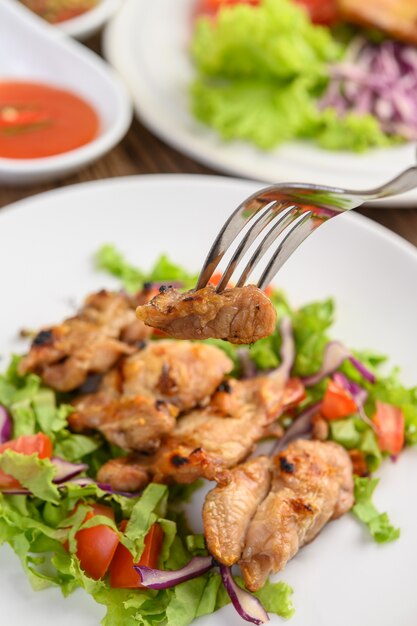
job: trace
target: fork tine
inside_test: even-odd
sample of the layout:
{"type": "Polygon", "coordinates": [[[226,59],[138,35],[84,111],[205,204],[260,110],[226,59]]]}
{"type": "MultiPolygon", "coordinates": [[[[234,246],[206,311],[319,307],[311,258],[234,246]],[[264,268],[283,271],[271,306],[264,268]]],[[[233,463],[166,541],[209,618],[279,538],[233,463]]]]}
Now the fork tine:
{"type": "Polygon", "coordinates": [[[272,227],[256,249],[243,271],[239,279],[236,284],[236,287],[242,287],[253,270],[266,252],[274,242],[284,231],[300,214],[300,210],[299,206],[287,205],[291,207],[289,211],[280,217],[272,227]]]}
{"type": "Polygon", "coordinates": [[[225,289],[235,269],[258,236],[268,225],[273,220],[281,213],[283,213],[289,208],[290,204],[288,203],[283,203],[278,201],[272,204],[255,222],[242,239],[225,270],[219,283],[216,290],[219,293],[225,289]]]}
{"type": "Polygon", "coordinates": [[[206,286],[210,278],[213,274],[228,248],[242,230],[256,215],[261,210],[268,205],[272,203],[272,198],[266,196],[262,197],[258,194],[254,194],[239,205],[222,227],[210,249],[199,276],[196,287],[196,291],[206,286]]]}
{"type": "Polygon", "coordinates": [[[291,228],[279,245],[274,255],[268,264],[258,282],[258,287],[263,290],[268,286],[273,278],[289,257],[298,247],[317,227],[321,225],[322,221],[311,219],[313,212],[309,211],[302,214],[302,218],[297,221],[291,228]]]}

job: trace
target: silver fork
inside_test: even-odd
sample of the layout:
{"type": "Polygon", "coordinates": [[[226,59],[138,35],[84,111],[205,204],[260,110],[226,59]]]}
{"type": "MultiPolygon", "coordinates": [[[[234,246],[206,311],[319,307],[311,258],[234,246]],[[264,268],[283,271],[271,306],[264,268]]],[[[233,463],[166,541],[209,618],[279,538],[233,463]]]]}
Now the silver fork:
{"type": "Polygon", "coordinates": [[[267,251],[282,234],[282,238],[257,283],[259,289],[264,289],[291,255],[312,232],[326,221],[340,214],[360,206],[367,201],[385,198],[400,194],[417,187],[417,166],[406,170],[389,182],[379,187],[364,191],[355,191],[326,186],[294,183],[282,183],[262,189],[242,202],[223,225],[208,254],[197,282],[196,290],[206,286],[223,257],[242,230],[253,220],[253,223],[239,242],[215,290],[219,292],[224,290],[240,262],[262,232],[270,225],[268,232],[262,239],[247,263],[235,284],[239,287],[243,286],[254,269],[267,251]]]}

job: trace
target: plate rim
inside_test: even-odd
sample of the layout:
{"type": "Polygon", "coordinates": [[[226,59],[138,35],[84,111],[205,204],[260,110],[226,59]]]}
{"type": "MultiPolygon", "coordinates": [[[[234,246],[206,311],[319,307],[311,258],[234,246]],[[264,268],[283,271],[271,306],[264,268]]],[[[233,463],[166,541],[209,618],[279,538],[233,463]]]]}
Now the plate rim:
{"type": "MultiPolygon", "coordinates": [[[[236,185],[247,186],[249,195],[253,191],[253,187],[259,185],[259,189],[265,188],[265,182],[254,179],[245,179],[220,175],[180,173],[158,173],[156,174],[142,174],[119,176],[76,183],[57,188],[44,191],[18,200],[0,208],[0,221],[3,214],[10,214],[11,212],[23,210],[34,201],[41,201],[45,198],[58,198],[63,195],[80,193],[91,188],[118,185],[126,186],[139,184],[150,185],[156,184],[158,188],[162,185],[175,184],[196,183],[200,185],[207,183],[232,187],[236,185]]],[[[357,221],[369,232],[375,232],[397,248],[403,250],[417,264],[417,247],[402,236],[368,217],[352,210],[344,213],[345,219],[357,221]]]]}

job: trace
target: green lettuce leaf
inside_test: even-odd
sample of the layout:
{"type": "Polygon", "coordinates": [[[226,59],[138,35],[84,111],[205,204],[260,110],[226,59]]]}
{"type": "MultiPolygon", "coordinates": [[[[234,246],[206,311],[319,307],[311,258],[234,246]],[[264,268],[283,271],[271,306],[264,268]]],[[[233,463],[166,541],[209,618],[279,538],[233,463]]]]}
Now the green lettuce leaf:
{"type": "Polygon", "coordinates": [[[321,127],[317,135],[317,140],[320,146],[328,150],[345,150],[360,153],[364,152],[372,148],[382,148],[400,142],[400,139],[387,135],[383,132],[377,119],[370,114],[359,115],[355,113],[349,113],[342,117],[333,109],[327,109],[322,112],[321,119],[321,127]]]}
{"type": "Polygon", "coordinates": [[[261,602],[264,607],[268,612],[273,613],[288,620],[294,614],[295,610],[292,601],[293,590],[289,585],[282,581],[273,583],[268,580],[267,581],[264,586],[254,594],[261,602]]]}
{"type": "Polygon", "coordinates": [[[191,46],[191,54],[199,72],[205,75],[234,78],[278,79],[280,83],[284,83],[300,75],[304,75],[312,80],[325,75],[325,64],[337,60],[341,55],[341,48],[332,38],[328,30],[321,27],[313,26],[304,11],[288,0],[263,0],[260,6],[255,8],[244,5],[221,9],[215,21],[205,18],[198,20],[191,46]]]}
{"type": "Polygon", "coordinates": [[[95,262],[96,268],[106,271],[120,279],[126,290],[130,292],[135,292],[141,288],[145,279],[144,273],[137,268],[128,263],[121,253],[112,244],[105,244],[99,249],[95,255],[95,262]]]}
{"type": "Polygon", "coordinates": [[[124,288],[129,292],[135,292],[143,288],[143,284],[147,282],[180,281],[184,283],[185,288],[191,288],[196,285],[197,275],[190,273],[180,266],[174,263],[164,254],[159,257],[152,268],[149,272],[144,272],[138,268],[130,264],[114,245],[110,244],[104,244],[96,253],[94,258],[96,268],[106,271],[120,280],[124,288]]]}
{"type": "Polygon", "coordinates": [[[150,272],[146,277],[146,280],[150,282],[161,282],[165,281],[168,283],[171,281],[179,281],[183,282],[186,289],[194,288],[197,282],[198,274],[194,274],[190,273],[182,267],[172,262],[166,254],[162,254],[157,260],[150,272]]]}
{"type": "Polygon", "coordinates": [[[343,57],[345,46],[335,40],[328,29],[312,24],[302,8],[289,0],[263,0],[259,6],[253,7],[243,4],[223,8],[215,20],[204,17],[197,21],[191,45],[191,54],[198,75],[190,86],[191,109],[197,119],[215,129],[224,140],[241,139],[252,142],[261,149],[268,150],[283,142],[300,138],[314,139],[322,147],[329,150],[346,150],[362,152],[372,147],[382,147],[398,142],[398,138],[385,136],[375,116],[351,113],[341,118],[334,109],[319,110],[318,100],[329,80],[328,65],[343,57]]]}
{"type": "Polygon", "coordinates": [[[204,78],[194,80],[191,90],[192,111],[196,118],[215,129],[226,140],[237,138],[250,141],[262,149],[270,150],[278,144],[296,137],[312,137],[317,131],[320,116],[315,106],[315,102],[303,80],[297,80],[281,86],[269,81],[237,80],[227,82],[204,78]]]}
{"type": "Polygon", "coordinates": [[[7,450],[0,455],[0,469],[6,473],[16,478],[22,486],[30,490],[32,494],[45,501],[55,503],[59,502],[59,492],[57,488],[53,483],[53,479],[57,471],[49,459],[40,459],[36,454],[30,455],[26,455],[15,452],[12,450],[7,450]]]}
{"type": "Polygon", "coordinates": [[[378,445],[375,434],[369,425],[368,425],[357,416],[353,416],[338,420],[332,420],[329,422],[330,434],[330,438],[347,449],[356,449],[364,453],[367,464],[370,471],[376,471],[383,460],[383,456],[378,445]]]}
{"type": "Polygon", "coordinates": [[[377,543],[384,543],[393,541],[399,538],[400,534],[400,530],[391,524],[387,513],[379,513],[372,501],[373,494],[379,482],[379,479],[364,478],[354,476],[355,484],[355,504],[352,510],[353,514],[361,521],[366,524],[372,536],[377,543]]]}

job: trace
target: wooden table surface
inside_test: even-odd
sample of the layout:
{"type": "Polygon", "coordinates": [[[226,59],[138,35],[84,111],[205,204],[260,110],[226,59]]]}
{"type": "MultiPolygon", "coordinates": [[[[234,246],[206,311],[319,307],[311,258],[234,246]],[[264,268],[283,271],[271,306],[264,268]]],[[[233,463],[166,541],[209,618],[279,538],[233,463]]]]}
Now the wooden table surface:
{"type": "MultiPolygon", "coordinates": [[[[167,173],[221,174],[202,165],[171,148],[158,139],[136,120],[134,120],[124,140],[109,153],[94,164],[75,175],[55,182],[29,187],[0,187],[0,208],[8,204],[29,196],[51,189],[76,183],[107,178],[142,174],[167,173]]],[[[402,209],[389,208],[380,209],[372,208],[359,210],[360,212],[399,234],[417,246],[417,203],[416,208],[402,209]]],[[[98,36],[86,43],[95,51],[100,52],[100,41],[98,36]]]]}

